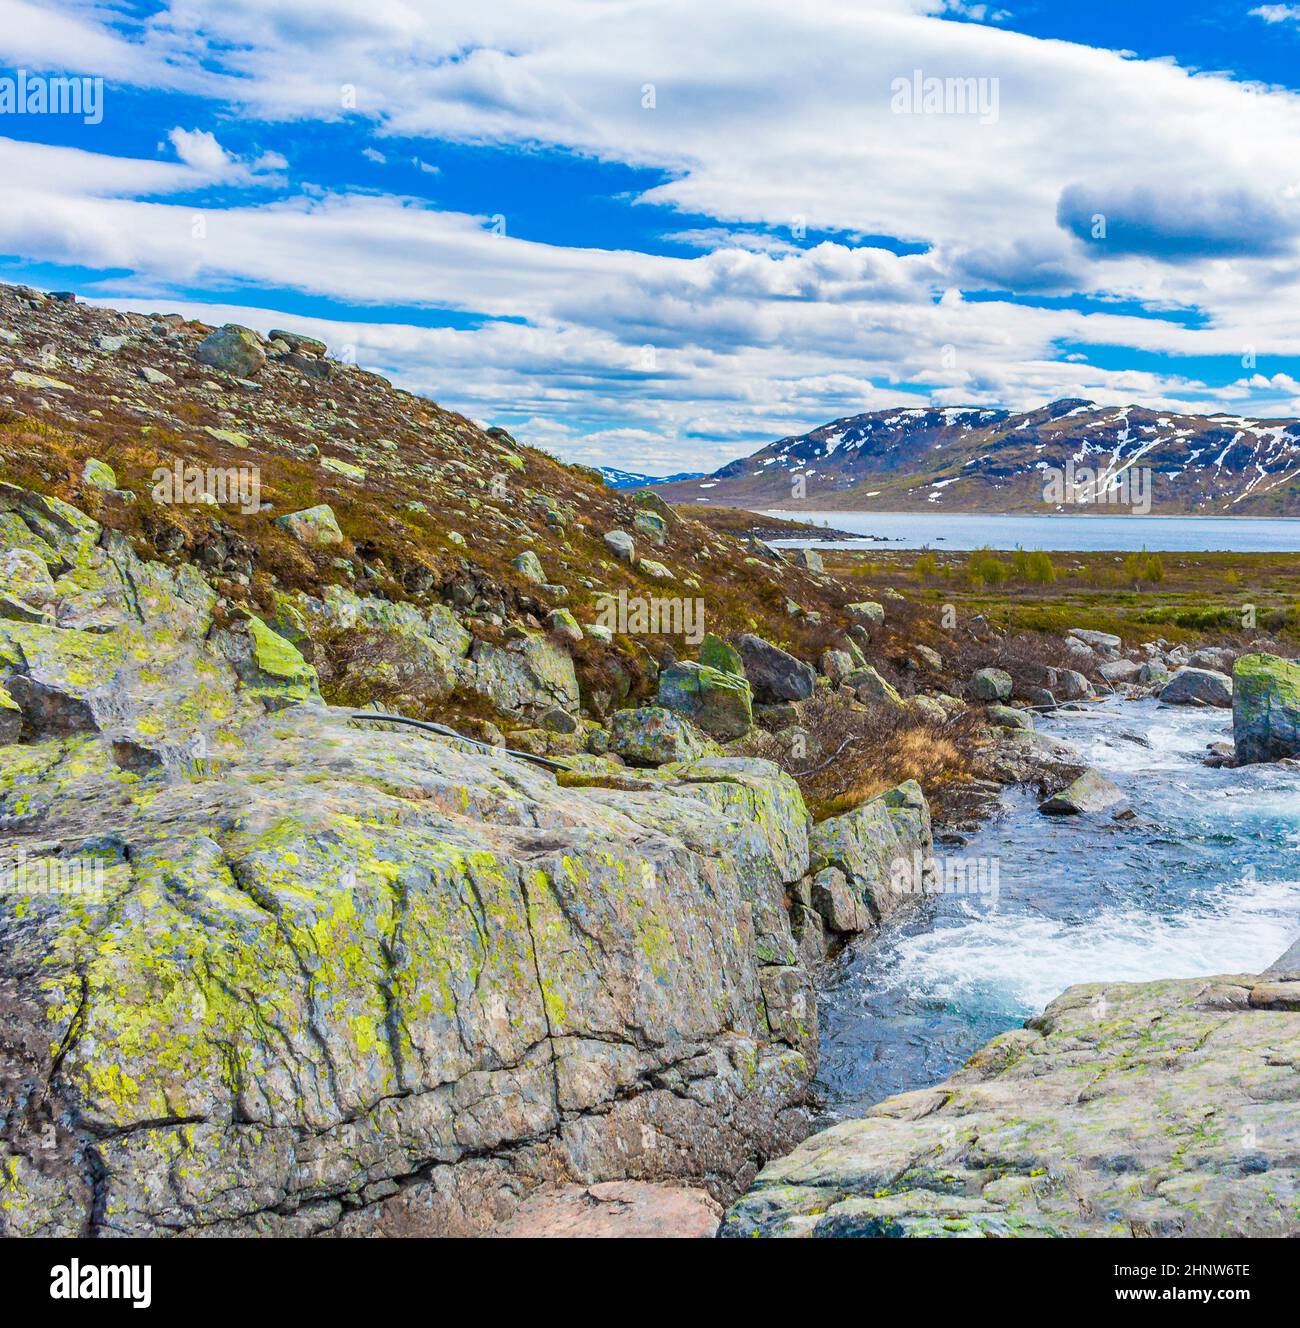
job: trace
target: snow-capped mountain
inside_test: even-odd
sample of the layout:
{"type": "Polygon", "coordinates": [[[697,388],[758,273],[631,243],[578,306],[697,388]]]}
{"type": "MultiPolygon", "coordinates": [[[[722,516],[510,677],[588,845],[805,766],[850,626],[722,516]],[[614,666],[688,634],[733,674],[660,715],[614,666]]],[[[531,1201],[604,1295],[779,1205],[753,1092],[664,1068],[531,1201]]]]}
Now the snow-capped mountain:
{"type": "Polygon", "coordinates": [[[1229,414],[1187,415],[1135,406],[1102,406],[1081,399],[1063,399],[1026,413],[974,408],[910,408],[870,412],[837,420],[803,435],[784,438],[699,480],[673,483],[659,491],[668,501],[796,510],[942,510],[1000,512],[1149,511],[1206,515],[1300,516],[1300,420],[1253,420],[1229,414]]]}
{"type": "Polygon", "coordinates": [[[700,479],[704,477],[702,472],[684,472],[665,477],[652,476],[611,467],[598,467],[599,472],[608,486],[619,490],[649,487],[676,482],[700,479]]]}

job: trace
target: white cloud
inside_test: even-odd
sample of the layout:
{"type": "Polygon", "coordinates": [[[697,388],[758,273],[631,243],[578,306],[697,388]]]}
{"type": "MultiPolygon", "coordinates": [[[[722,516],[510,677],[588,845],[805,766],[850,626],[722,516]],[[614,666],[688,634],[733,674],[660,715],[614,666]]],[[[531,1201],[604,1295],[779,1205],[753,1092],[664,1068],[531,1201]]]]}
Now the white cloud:
{"type": "MultiPolygon", "coordinates": [[[[709,439],[724,453],[934,384],[936,400],[1029,406],[1060,394],[1185,407],[1294,399],[1270,358],[1299,355],[1300,97],[1221,76],[940,17],[944,11],[978,19],[975,7],[936,0],[689,2],[483,0],[472,7],[427,9],[398,0],[170,1],[123,35],[109,24],[113,10],[67,2],[49,6],[50,28],[82,59],[129,83],[187,90],[270,119],[329,121],[360,116],[383,144],[409,137],[562,149],[667,172],[644,198],[693,215],[671,237],[699,253],[681,259],[491,235],[484,219],[401,197],[326,193],[311,182],[262,204],[207,210],[206,240],[192,236],[194,208],[171,206],[165,197],[205,182],[265,182],[288,169],[282,156],[241,164],[205,129],[173,130],[178,162],[147,162],[0,141],[0,171],[8,182],[0,249],[41,260],[132,272],[116,295],[208,287],[289,288],[362,307],[396,304],[523,320],[458,330],[364,324],[351,330],[378,364],[458,409],[524,421],[573,455],[624,447],[617,459],[645,469],[696,467],[709,439]],[[890,80],[918,70],[937,77],[998,79],[999,119],[891,113],[890,80]],[[1264,369],[1213,390],[1179,372],[1179,356],[1243,355],[1251,347],[1264,369]],[[959,299],[956,290],[1092,296],[1108,312],[1078,313],[1052,303],[959,299]],[[1170,356],[1165,372],[1109,370],[1075,344],[1170,356]],[[930,248],[904,257],[849,237],[892,235],[930,248]],[[1108,221],[1104,240],[1091,237],[1095,213],[1108,221]],[[1132,301],[1170,316],[1134,317],[1132,301]],[[809,244],[803,232],[845,242],[809,244]]],[[[52,53],[23,0],[0,0],[0,53],[52,53]]],[[[1275,23],[1297,5],[1253,11],[1275,23]]],[[[361,154],[379,165],[391,156],[370,145],[361,154]]]]}

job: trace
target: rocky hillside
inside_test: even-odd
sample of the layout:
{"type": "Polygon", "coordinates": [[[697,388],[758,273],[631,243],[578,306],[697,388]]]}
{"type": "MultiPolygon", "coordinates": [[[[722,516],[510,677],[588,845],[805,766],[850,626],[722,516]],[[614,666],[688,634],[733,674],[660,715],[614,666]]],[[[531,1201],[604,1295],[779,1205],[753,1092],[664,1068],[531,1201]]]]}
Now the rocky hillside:
{"type": "Polygon", "coordinates": [[[1260,421],[1229,415],[1183,415],[1135,406],[1109,407],[1067,398],[1029,412],[966,408],[884,410],[843,418],[800,436],[783,438],[701,480],[666,485],[658,490],[668,501],[796,510],[921,510],[1034,513],[1130,510],[1129,500],[1112,507],[1109,497],[1126,484],[1132,492],[1140,472],[1149,472],[1150,510],[1162,514],[1300,516],[1300,422],[1285,419],[1260,421]],[[1044,494],[1053,470],[1061,474],[1061,496],[1044,494]]]}

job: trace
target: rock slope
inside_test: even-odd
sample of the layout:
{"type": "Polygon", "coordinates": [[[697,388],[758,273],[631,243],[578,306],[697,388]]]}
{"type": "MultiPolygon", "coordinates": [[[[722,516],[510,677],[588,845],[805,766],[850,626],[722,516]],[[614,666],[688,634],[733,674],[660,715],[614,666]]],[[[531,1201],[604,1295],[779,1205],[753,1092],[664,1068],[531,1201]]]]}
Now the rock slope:
{"type": "MultiPolygon", "coordinates": [[[[688,1179],[725,1202],[806,1131],[805,1090],[816,1063],[816,1009],[810,973],[825,944],[814,881],[832,859],[870,926],[891,853],[929,850],[929,812],[915,784],[887,794],[836,836],[823,827],[811,850],[808,815],[795,782],[767,761],[700,754],[641,770],[589,755],[558,776],[500,752],[392,726],[322,703],[315,669],[290,638],[295,625],[214,613],[218,595],[199,572],[140,560],[123,537],[60,500],[6,485],[0,491],[0,1019],[0,1235],[467,1234],[488,1228],[541,1186],[688,1179]]],[[[483,670],[447,618],[344,594],[300,601],[303,613],[387,613],[452,669],[483,670]]],[[[830,930],[851,929],[824,904],[830,930]]]]}
{"type": "Polygon", "coordinates": [[[815,1135],[761,1173],[752,1190],[727,1213],[723,1236],[985,1237],[992,1236],[1297,1236],[1300,1226],[1300,956],[1293,949],[1268,973],[1137,984],[1100,984],[1072,987],[1025,1027],[994,1038],[945,1083],[887,1099],[866,1115],[815,1135]]]}

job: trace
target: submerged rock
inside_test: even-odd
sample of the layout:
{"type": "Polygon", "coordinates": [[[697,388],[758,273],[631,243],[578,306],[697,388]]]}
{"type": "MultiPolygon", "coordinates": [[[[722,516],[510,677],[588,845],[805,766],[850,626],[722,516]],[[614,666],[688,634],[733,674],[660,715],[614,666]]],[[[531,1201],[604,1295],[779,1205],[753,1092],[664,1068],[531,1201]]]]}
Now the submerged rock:
{"type": "Polygon", "coordinates": [[[1125,795],[1113,782],[1094,768],[1089,768],[1067,787],[1044,801],[1039,806],[1040,812],[1049,815],[1071,815],[1101,812],[1118,806],[1125,801],[1125,795]]]}
{"type": "Polygon", "coordinates": [[[1233,726],[1236,764],[1243,764],[1277,760],[1300,755],[1300,664],[1274,655],[1249,654],[1237,659],[1233,672],[1233,726]]]}

